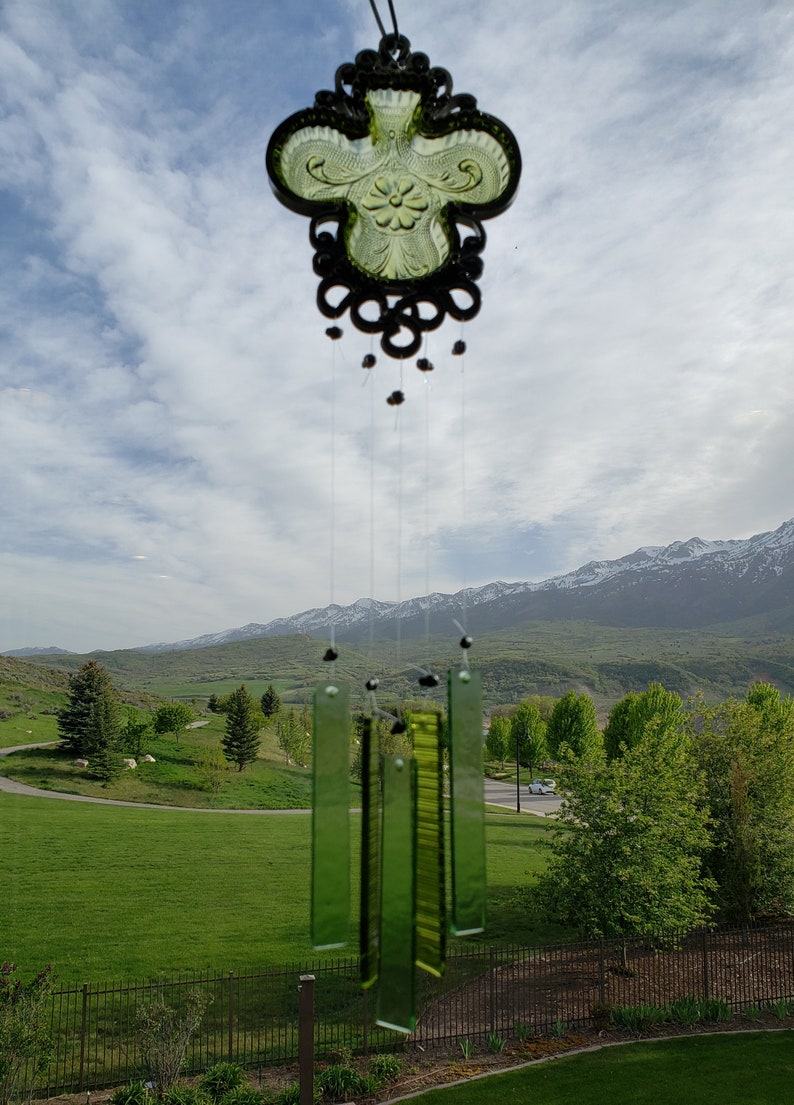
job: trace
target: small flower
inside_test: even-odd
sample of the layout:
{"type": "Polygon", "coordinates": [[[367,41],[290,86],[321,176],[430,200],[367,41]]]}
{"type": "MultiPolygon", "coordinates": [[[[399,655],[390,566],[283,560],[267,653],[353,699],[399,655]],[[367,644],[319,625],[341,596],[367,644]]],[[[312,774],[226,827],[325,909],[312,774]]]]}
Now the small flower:
{"type": "Polygon", "coordinates": [[[412,229],[429,206],[428,200],[417,188],[416,181],[406,177],[399,179],[380,176],[374,182],[372,188],[362,204],[365,209],[374,213],[374,220],[379,227],[395,231],[412,229]]]}

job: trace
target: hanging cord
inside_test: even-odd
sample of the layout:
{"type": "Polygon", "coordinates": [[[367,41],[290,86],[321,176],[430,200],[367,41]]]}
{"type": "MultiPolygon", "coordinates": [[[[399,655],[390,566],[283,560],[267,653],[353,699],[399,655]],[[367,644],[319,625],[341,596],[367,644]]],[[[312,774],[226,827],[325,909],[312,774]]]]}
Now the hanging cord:
{"type": "MultiPolygon", "coordinates": [[[[423,372],[425,386],[424,469],[424,529],[425,561],[425,597],[429,600],[430,593],[430,388],[429,373],[423,372]]],[[[426,601],[424,616],[424,622],[425,650],[429,652],[430,628],[430,610],[429,601],[426,601]]],[[[425,343],[425,361],[427,358],[427,337],[425,343]]]]}
{"type": "Polygon", "coordinates": [[[467,618],[467,562],[466,557],[467,539],[466,535],[467,517],[467,481],[466,458],[466,397],[465,364],[465,343],[460,339],[456,344],[453,352],[459,350],[458,354],[461,359],[461,459],[461,515],[463,539],[462,564],[462,572],[461,617],[464,635],[466,634],[467,618]]]}
{"type": "MultiPolygon", "coordinates": [[[[370,602],[368,636],[368,657],[371,662],[374,650],[375,616],[374,604],[375,600],[375,480],[375,389],[372,379],[372,373],[368,372],[364,382],[370,382],[370,435],[369,450],[370,454],[369,497],[369,520],[370,528],[369,543],[370,569],[369,588],[370,602]]],[[[370,349],[370,355],[365,360],[363,367],[374,367],[375,358],[370,349]]]]}
{"type": "MultiPolygon", "coordinates": [[[[370,0],[370,5],[382,38],[387,37],[387,32],[378,11],[375,0],[370,0]]],[[[387,0],[392,21],[394,37],[396,41],[399,37],[398,28],[393,0],[387,0]]]]}
{"type": "MultiPolygon", "coordinates": [[[[402,659],[401,638],[401,623],[402,613],[401,609],[402,593],[402,562],[403,518],[403,427],[398,411],[397,415],[398,423],[398,466],[397,513],[397,592],[396,625],[396,662],[400,664],[402,659]]],[[[402,393],[403,378],[402,380],[403,370],[402,362],[400,362],[400,389],[402,393]]]]}
{"type": "MultiPolygon", "coordinates": [[[[337,326],[326,328],[326,334],[332,341],[331,376],[331,415],[330,420],[331,438],[330,461],[330,512],[329,527],[330,531],[329,566],[329,607],[333,607],[335,600],[335,562],[336,540],[336,345],[344,332],[337,326]]],[[[323,657],[325,662],[333,662],[338,658],[338,652],[335,645],[335,623],[329,620],[329,645],[323,657]]]]}

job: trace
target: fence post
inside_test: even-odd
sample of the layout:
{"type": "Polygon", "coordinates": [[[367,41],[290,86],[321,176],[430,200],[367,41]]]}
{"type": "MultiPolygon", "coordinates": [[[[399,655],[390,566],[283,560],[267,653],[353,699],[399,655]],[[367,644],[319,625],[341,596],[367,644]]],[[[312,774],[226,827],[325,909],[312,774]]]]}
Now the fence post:
{"type": "Polygon", "coordinates": [[[703,928],[701,932],[702,968],[703,986],[703,999],[708,1001],[709,995],[709,975],[708,952],[708,930],[703,928]]]}
{"type": "Polygon", "coordinates": [[[84,983],[82,987],[82,1007],[80,1037],[80,1056],[78,1082],[78,1092],[81,1092],[83,1088],[84,1068],[87,1025],[87,984],[84,983]]]}
{"type": "Polygon", "coordinates": [[[233,983],[234,972],[229,970],[228,981],[228,1060],[231,1064],[234,1060],[233,1047],[233,1000],[234,996],[233,983]]]}
{"type": "Polygon", "coordinates": [[[363,1055],[366,1060],[369,1054],[369,1030],[368,1007],[368,989],[364,989],[362,993],[363,997],[362,1033],[363,1035],[363,1055]]]}
{"type": "Polygon", "coordinates": [[[495,968],[495,950],[493,946],[490,946],[489,951],[489,1015],[490,1033],[496,1033],[495,1016],[495,1008],[496,1004],[495,997],[495,987],[496,983],[495,968]]]}
{"type": "Polygon", "coordinates": [[[603,937],[599,939],[599,1001],[602,1006],[606,1004],[605,981],[605,956],[604,941],[603,937]]]}
{"type": "Polygon", "coordinates": [[[311,974],[300,975],[299,993],[298,1044],[300,1105],[313,1105],[314,1087],[314,992],[315,976],[311,974]]]}

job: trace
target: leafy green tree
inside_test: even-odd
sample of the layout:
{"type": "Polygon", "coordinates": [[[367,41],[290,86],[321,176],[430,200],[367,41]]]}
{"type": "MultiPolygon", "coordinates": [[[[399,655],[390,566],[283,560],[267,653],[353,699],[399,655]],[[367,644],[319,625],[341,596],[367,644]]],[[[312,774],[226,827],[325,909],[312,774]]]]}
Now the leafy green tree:
{"type": "Polygon", "coordinates": [[[229,695],[226,713],[226,734],[221,741],[224,755],[228,761],[236,764],[239,771],[243,771],[246,765],[256,760],[260,746],[259,734],[263,719],[255,701],[246,689],[244,684],[229,695]]]}
{"type": "Polygon", "coordinates": [[[48,1067],[52,1051],[52,1042],[48,1027],[49,1023],[48,1008],[53,987],[52,967],[47,966],[28,982],[23,982],[17,973],[18,968],[9,962],[0,965],[0,1105],[7,1105],[24,1090],[33,1091],[32,1079],[48,1067]]]}
{"type": "Polygon", "coordinates": [[[515,747],[511,748],[510,727],[510,722],[508,718],[500,716],[496,716],[491,718],[485,744],[486,756],[491,761],[498,761],[502,767],[515,747]]]}
{"type": "Polygon", "coordinates": [[[219,747],[205,748],[200,757],[197,766],[197,771],[203,786],[213,794],[218,795],[227,769],[224,755],[219,747]]]}
{"type": "Polygon", "coordinates": [[[278,714],[282,706],[281,700],[274,688],[272,684],[269,684],[262,696],[260,701],[262,713],[266,719],[270,719],[278,714]]]}
{"type": "Polygon", "coordinates": [[[603,734],[605,752],[610,758],[622,754],[623,748],[631,748],[642,739],[648,726],[660,722],[676,727],[682,723],[683,706],[680,696],[674,692],[667,691],[660,683],[651,683],[645,692],[639,693],[630,692],[614,706],[609,715],[603,734]]]}
{"type": "Polygon", "coordinates": [[[546,740],[551,757],[559,759],[567,747],[576,757],[588,761],[598,759],[603,755],[603,740],[598,726],[596,708],[591,698],[585,693],[578,694],[574,691],[570,691],[555,703],[548,720],[546,730],[546,740]]]}
{"type": "Polygon", "coordinates": [[[732,700],[715,707],[700,706],[689,715],[687,725],[693,739],[695,760],[707,779],[707,810],[711,818],[713,845],[708,858],[709,869],[717,883],[717,902],[724,919],[745,924],[765,914],[788,915],[794,912],[794,706],[790,699],[781,700],[776,689],[767,684],[754,684],[743,703],[732,700]]]}
{"type": "Polygon", "coordinates": [[[109,674],[97,661],[91,660],[82,665],[69,679],[69,698],[67,704],[57,713],[57,725],[60,738],[74,754],[89,759],[102,749],[114,749],[118,746],[120,734],[120,719],[117,699],[109,674]]]}
{"type": "Polygon", "coordinates": [[[276,734],[278,745],[284,753],[286,762],[305,767],[309,762],[312,739],[312,725],[308,715],[300,715],[294,709],[282,710],[277,716],[276,723],[276,734]]]}
{"type": "Polygon", "coordinates": [[[674,728],[659,722],[650,724],[642,741],[611,762],[600,756],[586,760],[569,752],[557,771],[565,797],[553,831],[552,859],[539,881],[539,897],[549,915],[576,928],[586,937],[648,935],[674,929],[690,929],[710,918],[712,882],[704,870],[703,859],[709,847],[708,814],[703,801],[703,780],[694,768],[689,744],[674,728]]]}
{"type": "Polygon", "coordinates": [[[510,738],[511,750],[514,755],[517,746],[519,762],[529,768],[530,774],[534,773],[535,769],[548,755],[546,736],[547,723],[542,718],[539,706],[534,702],[525,700],[517,708],[510,722],[510,738]]]}
{"type": "Polygon", "coordinates": [[[207,1006],[207,1000],[198,989],[190,989],[185,993],[183,1007],[179,1009],[170,1006],[161,998],[150,1004],[139,1008],[136,1015],[137,1040],[141,1064],[161,1097],[177,1082],[181,1073],[190,1039],[200,1024],[207,1006]]]}
{"type": "Polygon", "coordinates": [[[152,732],[152,725],[150,716],[132,707],[127,707],[124,723],[121,733],[121,746],[128,754],[138,760],[146,753],[148,745],[152,732]]]}
{"type": "Polygon", "coordinates": [[[191,706],[185,703],[175,701],[163,703],[156,709],[153,720],[153,726],[156,733],[163,735],[172,733],[177,744],[179,741],[179,734],[189,723],[195,719],[195,712],[191,706]]]}

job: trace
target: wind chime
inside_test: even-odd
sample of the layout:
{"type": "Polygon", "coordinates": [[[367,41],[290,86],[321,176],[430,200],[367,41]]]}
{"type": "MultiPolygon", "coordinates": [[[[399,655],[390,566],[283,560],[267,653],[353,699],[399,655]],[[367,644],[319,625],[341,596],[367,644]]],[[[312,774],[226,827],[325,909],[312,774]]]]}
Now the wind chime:
{"type": "MultiPolygon", "coordinates": [[[[356,329],[379,338],[384,354],[400,361],[417,354],[425,335],[449,317],[464,322],[478,314],[485,234],[481,222],[506,210],[515,195],[522,165],[515,137],[501,121],[479,111],[473,95],[452,93],[452,79],[399,33],[392,0],[388,0],[393,32],[387,34],[374,1],[369,0],[382,37],[377,50],[365,50],[337,69],[334,90],[317,92],[313,107],[294,113],[275,129],[266,152],[267,171],[276,196],[289,208],[310,218],[319,311],[332,320],[348,313],[356,329]]],[[[376,1019],[380,1025],[408,1033],[415,1027],[415,966],[439,977],[443,972],[447,930],[458,936],[482,931],[485,921],[485,864],[480,675],[467,664],[471,638],[463,630],[461,666],[447,673],[450,802],[449,822],[451,910],[447,915],[442,750],[437,714],[429,710],[395,720],[395,732],[408,727],[412,755],[381,755],[377,735],[376,678],[366,682],[371,715],[365,721],[362,743],[362,836],[360,892],[360,958],[362,987],[377,986],[376,1019]]],[[[316,948],[341,947],[347,942],[351,905],[349,803],[350,688],[332,677],[315,687],[314,714],[312,853],[312,942],[316,948]]],[[[439,677],[425,672],[419,682],[424,687],[437,686],[439,677]]],[[[399,407],[405,394],[395,389],[386,402],[399,407]]],[[[332,641],[323,659],[334,661],[339,654],[332,641]]],[[[332,325],[326,332],[333,340],[341,336],[341,328],[332,325]]],[[[425,373],[433,366],[422,356],[416,366],[425,373]]],[[[452,353],[463,355],[466,343],[458,340],[452,353]]],[[[362,367],[372,368],[376,358],[369,352],[362,367]]]]}

